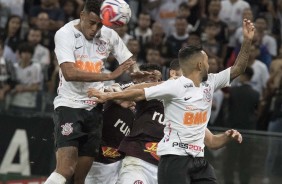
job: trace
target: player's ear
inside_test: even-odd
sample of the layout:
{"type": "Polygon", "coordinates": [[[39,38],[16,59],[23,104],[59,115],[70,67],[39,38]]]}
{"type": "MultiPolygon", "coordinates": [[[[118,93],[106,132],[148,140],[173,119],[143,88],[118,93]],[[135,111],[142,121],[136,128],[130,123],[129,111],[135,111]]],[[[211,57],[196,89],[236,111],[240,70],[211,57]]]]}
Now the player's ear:
{"type": "Polygon", "coordinates": [[[81,11],[80,14],[80,18],[83,22],[84,21],[85,15],[85,11],[81,11]]]}
{"type": "Polygon", "coordinates": [[[175,70],[169,70],[169,76],[170,74],[169,79],[171,77],[175,77],[176,75],[176,74],[175,70]]]}
{"type": "Polygon", "coordinates": [[[200,72],[204,66],[204,63],[200,60],[198,60],[197,63],[196,70],[197,68],[200,72]]]}

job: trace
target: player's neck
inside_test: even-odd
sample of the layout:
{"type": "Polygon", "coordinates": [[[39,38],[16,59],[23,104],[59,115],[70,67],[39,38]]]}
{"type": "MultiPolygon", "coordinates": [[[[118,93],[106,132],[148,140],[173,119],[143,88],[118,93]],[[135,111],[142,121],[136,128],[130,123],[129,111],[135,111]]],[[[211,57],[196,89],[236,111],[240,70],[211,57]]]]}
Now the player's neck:
{"type": "Polygon", "coordinates": [[[185,74],[184,72],[183,76],[193,81],[194,85],[194,86],[199,87],[201,82],[202,82],[202,79],[198,72],[189,72],[191,73],[187,73],[185,74]]]}
{"type": "Polygon", "coordinates": [[[82,32],[81,25],[80,21],[78,24],[74,25],[74,26],[78,31],[82,32]]]}

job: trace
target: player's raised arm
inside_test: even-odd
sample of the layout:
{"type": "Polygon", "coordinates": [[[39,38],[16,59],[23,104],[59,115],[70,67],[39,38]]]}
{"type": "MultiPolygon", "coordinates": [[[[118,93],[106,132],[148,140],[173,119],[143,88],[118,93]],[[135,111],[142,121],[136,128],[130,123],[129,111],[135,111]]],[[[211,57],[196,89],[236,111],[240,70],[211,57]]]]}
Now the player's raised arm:
{"type": "Polygon", "coordinates": [[[244,37],[243,42],[241,48],[234,65],[231,68],[230,79],[232,80],[244,72],[246,68],[248,63],[248,59],[250,54],[250,48],[254,35],[255,29],[254,25],[250,20],[244,19],[243,22],[243,35],[244,37]]]}

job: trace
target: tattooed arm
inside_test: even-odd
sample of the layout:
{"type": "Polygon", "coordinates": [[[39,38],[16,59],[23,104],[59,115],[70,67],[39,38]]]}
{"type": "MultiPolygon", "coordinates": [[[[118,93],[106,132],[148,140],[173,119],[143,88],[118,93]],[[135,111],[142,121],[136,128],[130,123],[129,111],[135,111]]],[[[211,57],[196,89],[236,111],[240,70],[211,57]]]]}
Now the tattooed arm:
{"type": "Polygon", "coordinates": [[[244,72],[248,64],[248,60],[250,53],[250,49],[253,37],[254,37],[254,34],[255,28],[253,24],[250,20],[244,19],[243,24],[243,29],[244,39],[239,53],[236,59],[235,63],[231,68],[230,79],[232,80],[237,77],[244,72]]]}

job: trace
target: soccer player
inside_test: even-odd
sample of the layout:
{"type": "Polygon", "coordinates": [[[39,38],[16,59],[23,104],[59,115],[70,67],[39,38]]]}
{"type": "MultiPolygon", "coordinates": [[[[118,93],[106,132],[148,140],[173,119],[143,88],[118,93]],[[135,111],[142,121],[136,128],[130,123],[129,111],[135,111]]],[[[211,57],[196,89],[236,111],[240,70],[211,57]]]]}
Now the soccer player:
{"type": "MultiPolygon", "coordinates": [[[[116,184],[118,177],[121,165],[121,161],[124,157],[124,154],[120,153],[118,150],[119,145],[123,138],[129,134],[131,130],[134,117],[134,113],[130,108],[126,108],[121,104],[111,101],[104,104],[103,118],[102,141],[99,154],[95,159],[90,170],[85,179],[85,184],[95,184],[93,183],[102,184],[116,184]]],[[[120,86],[125,86],[124,84],[120,86]]]]}
{"type": "Polygon", "coordinates": [[[47,178],[46,184],[63,184],[72,177],[75,172],[74,183],[84,183],[85,178],[93,162],[94,158],[98,153],[101,139],[102,123],[102,116],[101,109],[92,99],[88,98],[86,92],[89,87],[99,89],[103,89],[103,81],[115,79],[132,66],[136,66],[130,58],[132,55],[128,50],[116,32],[102,25],[100,17],[100,7],[103,0],[87,0],[83,10],[80,14],[80,19],[69,22],[57,31],[55,37],[55,51],[60,67],[60,83],[58,89],[58,95],[54,101],[54,113],[56,156],[57,161],[55,171],[47,178]],[[111,73],[102,73],[103,66],[103,62],[111,52],[121,65],[111,73]]]}
{"type": "MultiPolygon", "coordinates": [[[[117,184],[140,183],[153,184],[157,184],[157,167],[159,158],[156,154],[157,145],[163,136],[164,123],[164,110],[162,102],[158,100],[151,100],[149,101],[143,100],[136,103],[136,110],[135,119],[133,123],[133,126],[128,136],[126,136],[120,144],[119,150],[127,155],[122,162],[122,166],[117,184]]],[[[158,82],[162,80],[161,68],[157,65],[153,64],[144,64],[140,66],[140,71],[147,71],[155,73],[147,77],[144,77],[141,82],[158,82]]]]}
{"type": "Polygon", "coordinates": [[[177,79],[173,80],[169,80],[158,85],[142,89],[134,89],[121,92],[105,93],[95,90],[89,90],[87,95],[97,97],[96,102],[102,102],[113,99],[134,100],[150,100],[154,99],[163,100],[165,117],[165,122],[164,136],[158,144],[157,153],[161,158],[158,167],[158,184],[171,184],[210,183],[216,183],[216,178],[213,169],[210,165],[204,158],[204,142],[206,129],[210,116],[213,93],[216,89],[224,87],[229,85],[231,80],[243,73],[247,65],[250,52],[250,48],[255,29],[253,23],[249,20],[243,19],[243,32],[244,40],[239,54],[234,65],[216,74],[208,74],[208,57],[201,47],[193,46],[188,46],[179,50],[178,58],[183,75],[177,79]]]}
{"type": "MultiPolygon", "coordinates": [[[[159,159],[156,153],[158,142],[163,138],[164,120],[164,108],[162,102],[158,100],[143,100],[136,103],[136,117],[130,133],[120,144],[119,151],[123,152],[127,155],[122,162],[122,166],[117,184],[137,183],[156,184],[158,183],[157,174],[159,159]]],[[[221,147],[231,140],[234,139],[241,143],[242,137],[236,130],[227,130],[224,134],[214,135],[206,128],[205,140],[205,144],[207,144],[209,148],[216,149],[221,147]]],[[[156,82],[161,80],[161,68],[154,64],[140,65],[140,71],[150,71],[156,74],[156,70],[159,71],[159,75],[152,75],[148,78],[144,78],[142,82],[156,82]]],[[[170,78],[178,77],[182,75],[182,73],[177,59],[171,62],[170,67],[170,78]]]]}

